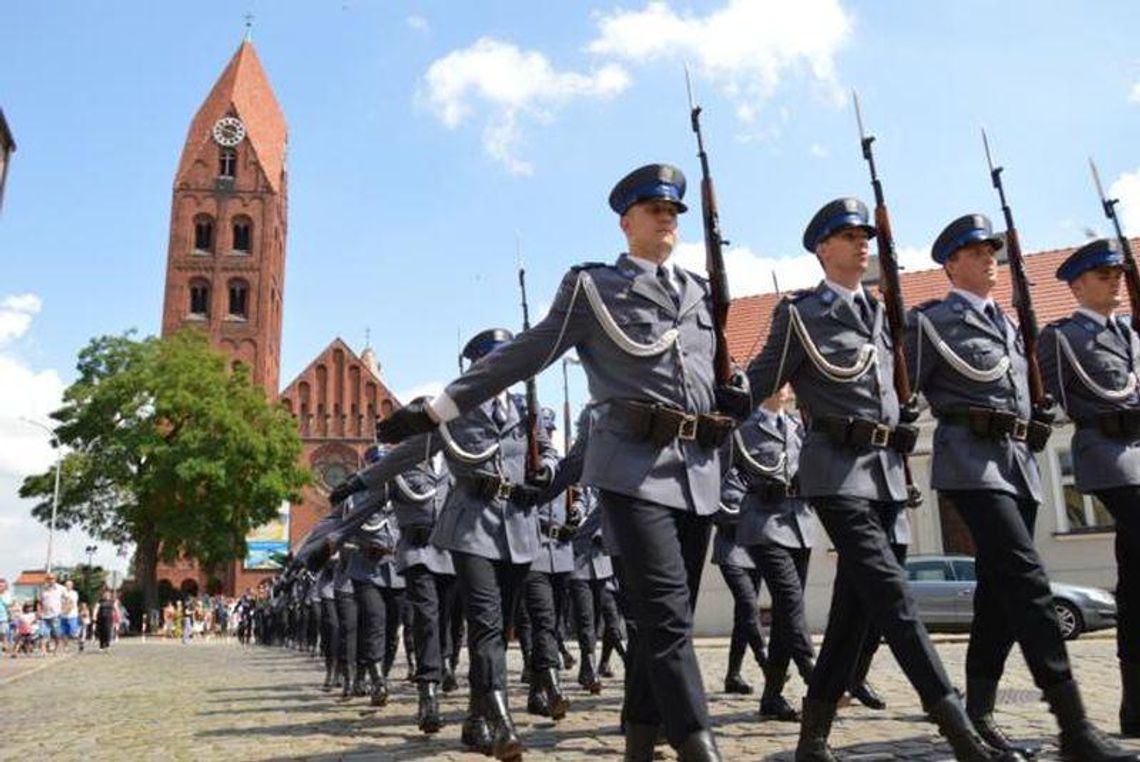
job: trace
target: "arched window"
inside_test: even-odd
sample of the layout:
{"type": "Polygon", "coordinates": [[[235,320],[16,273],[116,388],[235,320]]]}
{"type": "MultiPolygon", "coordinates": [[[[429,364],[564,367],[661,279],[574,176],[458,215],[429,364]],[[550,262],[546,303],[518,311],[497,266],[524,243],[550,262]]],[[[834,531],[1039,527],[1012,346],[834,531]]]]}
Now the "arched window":
{"type": "Polygon", "coordinates": [[[229,282],[228,289],[228,315],[233,318],[248,319],[248,285],[244,280],[234,279],[229,282]]]}
{"type": "Polygon", "coordinates": [[[219,177],[223,178],[232,179],[236,176],[237,155],[235,150],[231,148],[221,148],[219,155],[219,177]]]}
{"type": "Polygon", "coordinates": [[[214,246],[214,225],[213,218],[207,214],[199,214],[194,219],[194,250],[198,253],[212,253],[214,246]]]}
{"type": "Polygon", "coordinates": [[[206,319],[209,315],[210,287],[208,282],[204,279],[197,278],[190,281],[189,286],[189,313],[191,317],[206,319]]]}
{"type": "Polygon", "coordinates": [[[232,224],[232,250],[236,253],[248,254],[251,250],[252,238],[252,220],[246,216],[242,215],[234,218],[232,224]]]}

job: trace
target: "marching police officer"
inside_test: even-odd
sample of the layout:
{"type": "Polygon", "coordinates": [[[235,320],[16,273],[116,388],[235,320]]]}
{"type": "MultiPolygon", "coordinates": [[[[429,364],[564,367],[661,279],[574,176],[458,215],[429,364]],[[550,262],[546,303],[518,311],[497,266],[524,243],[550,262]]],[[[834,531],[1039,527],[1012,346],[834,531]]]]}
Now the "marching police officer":
{"type": "Polygon", "coordinates": [[[631,606],[643,632],[636,661],[630,665],[626,736],[627,757],[637,760],[650,758],[659,722],[683,759],[718,759],[692,639],[691,599],[696,593],[710,530],[709,516],[719,508],[720,449],[734,422],[714,413],[717,396],[733,392],[714,389],[713,358],[715,339],[707,281],[670,263],[686,180],[676,167],[654,163],[631,172],[614,187],[609,200],[630,248],[613,264],[593,263],[575,267],[565,276],[546,319],[453,382],[430,406],[406,407],[381,423],[380,437],[398,440],[451,420],[517,380],[530,377],[575,346],[591,386],[594,431],[585,458],[583,483],[599,489],[599,498],[623,555],[631,606]]]}
{"type": "Polygon", "coordinates": [[[732,630],[724,686],[724,693],[750,695],[754,689],[740,676],[745,651],[750,649],[761,671],[766,666],[767,658],[763,635],[760,629],[759,601],[761,577],[758,569],[745,548],[738,541],[737,530],[741,516],[739,503],[727,499],[722,486],[722,509],[713,516],[716,527],[711,562],[718,567],[734,601],[732,630]]]}
{"type": "Polygon", "coordinates": [[[448,495],[450,475],[443,454],[438,452],[393,478],[389,495],[401,531],[396,553],[396,565],[406,580],[406,595],[412,614],[415,673],[418,695],[417,724],[423,733],[435,733],[442,727],[438,694],[441,682],[454,678],[445,656],[450,653],[451,609],[449,604],[454,593],[455,575],[450,553],[433,544],[430,539],[448,495]]]}
{"type": "Polygon", "coordinates": [[[734,465],[726,476],[722,496],[727,504],[739,506],[740,516],[736,534],[737,543],[745,548],[768,586],[772,601],[772,617],[768,661],[764,666],[765,684],[759,707],[760,719],[800,722],[800,714],[782,696],[790,662],[795,664],[806,685],[814,668],[815,653],[807,626],[804,608],[804,591],[813,544],[818,534],[818,523],[807,501],[797,496],[797,476],[804,433],[800,421],[784,412],[791,395],[787,385],[762,402],[735,434],[734,465]]]}
{"type": "MultiPolygon", "coordinates": [[[[541,426],[535,433],[541,461],[538,474],[527,474],[527,433],[524,418],[505,391],[470,406],[464,414],[420,429],[421,435],[392,450],[385,459],[350,477],[332,496],[336,499],[384,483],[442,447],[455,483],[430,539],[432,543],[451,552],[468,624],[471,706],[461,734],[466,744],[505,760],[520,758],[523,749],[507,704],[506,646],[503,632],[529,566],[538,551],[537,505],[543,489],[553,478],[558,456],[541,426]]],[[[463,349],[462,356],[473,363],[488,355],[505,353],[512,345],[513,334],[504,329],[491,329],[474,336],[463,349]]],[[[423,410],[423,403],[410,403],[406,409],[423,410]]],[[[462,378],[466,379],[477,371],[477,364],[462,378]]]]}
{"type": "Polygon", "coordinates": [[[1039,354],[1043,379],[1050,393],[1061,403],[1076,426],[1071,448],[1076,485],[1079,492],[1095,494],[1115,519],[1118,572],[1117,599],[1117,649],[1123,684],[1123,695],[1120,711],[1121,735],[1140,738],[1140,394],[1137,390],[1140,341],[1128,321],[1114,314],[1120,303],[1120,286],[1126,263],[1118,240],[1096,239],[1079,248],[1058,268],[1057,278],[1068,283],[1079,305],[1073,315],[1046,327],[1040,337],[1039,354]]]}
{"type": "MultiPolygon", "coordinates": [[[[559,653],[557,636],[558,614],[567,595],[568,579],[574,568],[574,555],[570,542],[578,519],[568,511],[565,491],[537,507],[539,540],[538,551],[527,572],[524,584],[523,604],[527,613],[531,629],[530,684],[527,709],[530,713],[561,720],[571,704],[563,693],[559,674],[559,653]]],[[[549,438],[556,428],[554,410],[545,407],[541,409],[540,422],[549,438]]]]}
{"type": "Polygon", "coordinates": [[[340,684],[341,676],[338,668],[340,655],[340,637],[339,618],[336,606],[335,593],[335,570],[340,558],[329,557],[321,568],[316,582],[321,606],[321,650],[325,660],[326,674],[322,689],[328,692],[340,684]]]}
{"type": "Polygon", "coordinates": [[[777,304],[766,346],[747,370],[754,398],[762,400],[790,381],[808,425],[799,468],[800,493],[813,504],[838,553],[838,567],[825,638],[805,698],[796,760],[833,760],[827,739],[839,699],[847,687],[862,640],[870,620],[878,621],[899,663],[960,760],[992,760],[994,752],[975,732],[916,613],[904,571],[890,549],[886,531],[907,499],[901,455],[913,448],[917,433],[913,427],[900,426],[900,405],[891,381],[894,365],[882,305],[866,293],[860,284],[869,260],[868,238],[875,233],[864,204],[856,198],[842,198],[827,204],[810,220],[803,237],[804,247],[819,258],[825,278],[816,288],[787,297],[777,304]]]}
{"type": "Polygon", "coordinates": [[[594,661],[597,625],[601,619],[605,628],[602,642],[613,641],[615,634],[620,647],[620,634],[614,632],[616,611],[606,612],[603,608],[603,588],[613,576],[612,562],[604,548],[601,523],[602,514],[592,488],[582,487],[575,498],[575,511],[582,519],[573,540],[573,571],[571,587],[573,597],[577,636],[581,658],[577,683],[594,695],[600,693],[602,685],[594,661]]]}

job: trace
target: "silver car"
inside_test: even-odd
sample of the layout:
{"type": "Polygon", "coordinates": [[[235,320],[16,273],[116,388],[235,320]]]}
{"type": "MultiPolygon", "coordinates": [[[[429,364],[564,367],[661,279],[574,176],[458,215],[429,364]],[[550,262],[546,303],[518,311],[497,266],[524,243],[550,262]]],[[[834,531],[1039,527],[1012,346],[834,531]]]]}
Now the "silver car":
{"type": "MultiPolygon", "coordinates": [[[[973,618],[973,599],[976,582],[974,557],[959,555],[937,556],[918,555],[908,559],[905,564],[911,589],[916,602],[920,619],[932,631],[968,631],[973,618]]],[[[1076,638],[1083,632],[1115,627],[1117,614],[1115,597],[1112,593],[1098,588],[1050,582],[1053,604],[1066,639],[1076,638]]]]}

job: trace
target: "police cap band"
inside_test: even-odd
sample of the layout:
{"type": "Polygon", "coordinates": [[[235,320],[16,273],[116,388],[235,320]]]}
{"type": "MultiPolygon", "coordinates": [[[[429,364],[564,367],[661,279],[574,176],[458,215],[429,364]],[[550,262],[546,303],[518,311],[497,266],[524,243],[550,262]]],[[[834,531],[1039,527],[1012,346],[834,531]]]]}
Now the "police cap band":
{"type": "Polygon", "coordinates": [[[992,224],[988,217],[982,214],[968,214],[955,219],[939,235],[932,246],[932,259],[939,264],[943,264],[958,250],[973,243],[982,242],[990,244],[995,251],[1002,248],[1004,241],[993,233],[992,224]]]}
{"type": "Polygon", "coordinates": [[[815,253],[816,247],[830,236],[843,229],[856,227],[865,230],[869,237],[876,235],[877,230],[869,221],[869,213],[865,204],[857,198],[849,197],[834,200],[823,206],[813,217],[806,228],[803,237],[803,245],[807,251],[815,253]]]}
{"type": "Polygon", "coordinates": [[[615,185],[609,197],[609,205],[617,214],[622,215],[632,206],[637,203],[650,200],[661,199],[672,202],[677,208],[678,213],[687,212],[687,207],[682,201],[686,187],[686,178],[679,168],[666,164],[649,164],[632,171],[615,185]]]}
{"type": "Polygon", "coordinates": [[[1117,239],[1097,239],[1087,243],[1076,250],[1062,263],[1056,272],[1056,278],[1071,283],[1086,271],[1105,266],[1125,266],[1124,254],[1117,239]]]}
{"type": "Polygon", "coordinates": [[[512,332],[506,329],[494,328],[482,331],[469,340],[462,350],[462,356],[472,362],[477,361],[501,345],[512,341],[514,337],[512,332]]]}

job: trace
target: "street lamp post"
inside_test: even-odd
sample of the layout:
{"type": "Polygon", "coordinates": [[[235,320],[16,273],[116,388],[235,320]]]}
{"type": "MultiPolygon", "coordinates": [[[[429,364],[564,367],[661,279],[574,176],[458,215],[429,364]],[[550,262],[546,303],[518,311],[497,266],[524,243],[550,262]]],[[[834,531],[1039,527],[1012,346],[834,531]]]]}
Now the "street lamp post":
{"type": "Polygon", "coordinates": [[[46,425],[26,417],[20,417],[23,421],[47,432],[51,438],[52,446],[57,449],[51,517],[50,521],[46,565],[46,572],[51,574],[53,565],[53,545],[60,489],[60,474],[63,455],[59,440],[54,431],[46,425]]]}
{"type": "Polygon", "coordinates": [[[84,548],[87,556],[87,565],[86,590],[89,606],[93,601],[92,592],[93,562],[93,556],[98,548],[94,545],[89,545],[84,548]]]}

